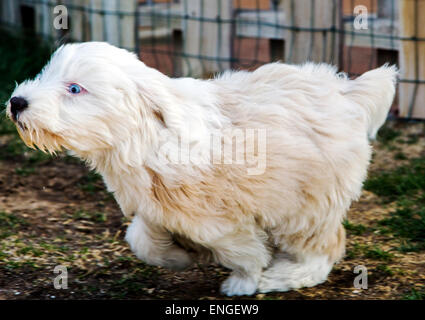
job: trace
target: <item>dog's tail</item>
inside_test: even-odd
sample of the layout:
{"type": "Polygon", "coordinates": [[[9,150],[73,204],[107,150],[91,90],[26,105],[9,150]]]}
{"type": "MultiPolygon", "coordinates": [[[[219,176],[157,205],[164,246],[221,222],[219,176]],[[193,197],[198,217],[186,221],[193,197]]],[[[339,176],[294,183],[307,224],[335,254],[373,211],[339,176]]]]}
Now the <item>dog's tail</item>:
{"type": "Polygon", "coordinates": [[[374,139],[378,130],[382,126],[385,121],[390,108],[394,99],[396,79],[398,72],[396,66],[390,66],[387,64],[379,68],[369,71],[352,81],[348,81],[348,87],[345,95],[351,100],[355,102],[365,110],[366,119],[368,124],[368,132],[369,138],[374,139]]]}

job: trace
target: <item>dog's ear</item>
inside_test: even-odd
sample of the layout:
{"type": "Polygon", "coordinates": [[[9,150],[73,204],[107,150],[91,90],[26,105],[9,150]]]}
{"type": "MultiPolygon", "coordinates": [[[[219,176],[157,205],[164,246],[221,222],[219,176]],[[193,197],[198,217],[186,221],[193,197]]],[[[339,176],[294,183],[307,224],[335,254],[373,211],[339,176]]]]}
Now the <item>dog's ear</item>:
{"type": "Polygon", "coordinates": [[[141,112],[142,116],[147,116],[153,119],[154,122],[162,128],[168,129],[178,134],[181,134],[187,124],[187,120],[184,115],[184,102],[181,101],[182,97],[179,97],[178,93],[174,87],[172,82],[173,80],[156,70],[148,67],[141,63],[143,67],[139,74],[133,77],[133,79],[136,85],[137,95],[140,100],[142,109],[141,112]]]}
{"type": "Polygon", "coordinates": [[[154,116],[159,123],[165,128],[167,127],[165,122],[164,117],[161,111],[159,110],[154,110],[153,113],[154,116]]]}
{"type": "Polygon", "coordinates": [[[164,96],[168,94],[165,92],[160,92],[163,90],[157,90],[153,88],[148,88],[140,83],[137,87],[138,93],[139,98],[142,103],[142,108],[144,108],[142,115],[146,116],[150,118],[158,125],[162,128],[167,128],[171,129],[173,126],[172,122],[170,119],[172,116],[168,109],[170,101],[165,101],[164,96]]]}
{"type": "Polygon", "coordinates": [[[131,74],[134,80],[140,103],[140,114],[152,120],[150,121],[145,121],[145,129],[151,132],[160,129],[166,129],[168,133],[186,140],[188,145],[195,145],[201,143],[205,143],[205,149],[209,143],[211,135],[211,130],[218,130],[226,120],[221,114],[217,107],[218,103],[215,95],[211,93],[209,84],[193,79],[173,79],[152,68],[146,66],[140,61],[138,70],[132,70],[131,74]]]}

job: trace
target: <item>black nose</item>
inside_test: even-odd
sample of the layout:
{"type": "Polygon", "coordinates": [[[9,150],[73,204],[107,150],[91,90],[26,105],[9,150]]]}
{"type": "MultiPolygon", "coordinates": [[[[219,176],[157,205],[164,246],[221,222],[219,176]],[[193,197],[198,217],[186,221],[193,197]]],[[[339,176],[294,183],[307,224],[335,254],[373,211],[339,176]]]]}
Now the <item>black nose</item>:
{"type": "Polygon", "coordinates": [[[28,101],[21,97],[12,97],[10,101],[11,107],[11,112],[14,119],[15,121],[17,118],[18,113],[23,111],[24,110],[28,107],[28,101]]]}

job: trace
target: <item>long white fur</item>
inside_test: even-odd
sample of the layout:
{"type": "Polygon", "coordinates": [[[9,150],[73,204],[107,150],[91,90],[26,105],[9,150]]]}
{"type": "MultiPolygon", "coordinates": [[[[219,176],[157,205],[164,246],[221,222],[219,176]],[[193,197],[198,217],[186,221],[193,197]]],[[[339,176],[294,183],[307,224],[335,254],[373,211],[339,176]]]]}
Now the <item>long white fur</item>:
{"type": "MultiPolygon", "coordinates": [[[[368,135],[373,138],[384,121],[394,96],[397,69],[387,66],[368,72],[355,80],[350,80],[330,65],[309,63],[298,66],[276,63],[264,65],[253,72],[229,71],[209,81],[186,78],[172,79],[145,65],[133,54],[104,43],[67,44],[57,50],[39,76],[18,86],[12,96],[21,96],[28,100],[30,107],[19,115],[18,132],[27,144],[53,153],[63,147],[72,151],[100,173],[126,216],[135,216],[126,238],[135,254],[147,263],[179,269],[189,266],[194,258],[182,246],[208,251],[216,261],[233,270],[232,275],[222,284],[222,293],[229,295],[240,295],[277,290],[284,291],[305,286],[312,286],[325,281],[334,263],[343,256],[345,236],[341,223],[352,201],[359,197],[371,155],[368,135]],[[266,170],[260,175],[248,175],[244,164],[214,164],[211,160],[211,134],[220,131],[225,139],[232,140],[227,132],[232,129],[261,129],[266,131],[266,170]],[[160,161],[160,150],[165,141],[173,151],[179,150],[182,136],[189,146],[196,146],[197,152],[191,155],[191,162],[182,164],[160,161]],[[69,93],[67,85],[77,83],[86,90],[77,96],[69,93]],[[174,239],[181,239],[179,247],[174,239]]],[[[10,116],[10,103],[6,109],[10,116]]]]}

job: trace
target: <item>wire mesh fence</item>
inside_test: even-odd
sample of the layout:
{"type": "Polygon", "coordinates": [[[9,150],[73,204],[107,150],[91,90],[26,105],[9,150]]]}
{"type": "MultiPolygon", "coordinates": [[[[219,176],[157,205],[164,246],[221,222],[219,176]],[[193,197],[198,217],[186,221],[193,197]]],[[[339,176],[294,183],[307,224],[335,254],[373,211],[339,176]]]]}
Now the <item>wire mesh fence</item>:
{"type": "Polygon", "coordinates": [[[137,1],[131,0],[120,1],[116,0],[0,0],[0,24],[12,30],[18,28],[49,41],[54,41],[56,45],[67,42],[84,41],[106,41],[123,48],[133,51],[138,51],[137,26],[137,1]]]}
{"type": "Polygon", "coordinates": [[[171,76],[185,76],[208,77],[215,73],[229,69],[253,69],[265,63],[278,60],[288,63],[301,63],[307,61],[325,62],[337,65],[339,70],[347,72],[354,77],[368,70],[388,62],[400,66],[400,79],[398,99],[393,112],[407,118],[425,118],[425,24],[425,0],[178,0],[30,0],[1,0],[1,25],[23,28],[47,39],[65,41],[85,41],[96,40],[105,41],[137,52],[145,63],[171,76]],[[67,28],[54,28],[54,22],[60,14],[54,9],[63,4],[67,11],[67,28]]]}

